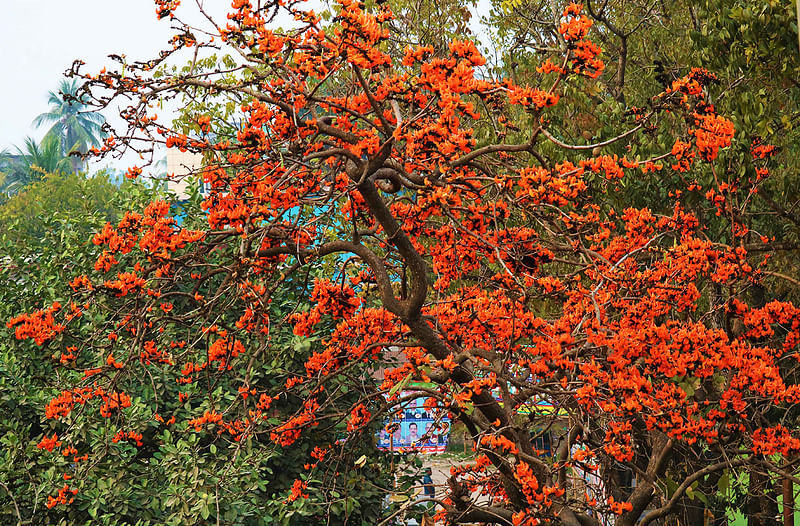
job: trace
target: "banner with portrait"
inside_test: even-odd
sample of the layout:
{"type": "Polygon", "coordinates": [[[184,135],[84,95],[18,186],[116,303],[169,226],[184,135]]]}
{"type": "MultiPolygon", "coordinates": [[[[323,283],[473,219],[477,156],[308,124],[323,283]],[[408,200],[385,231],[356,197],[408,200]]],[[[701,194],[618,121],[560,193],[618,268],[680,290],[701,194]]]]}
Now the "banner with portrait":
{"type": "MultiPolygon", "coordinates": [[[[410,401],[403,405],[399,416],[385,422],[378,434],[378,449],[396,451],[417,451],[431,453],[445,452],[447,446],[451,424],[449,418],[436,415],[423,407],[424,396],[410,401]]],[[[400,398],[414,394],[413,390],[400,392],[400,398]]]]}

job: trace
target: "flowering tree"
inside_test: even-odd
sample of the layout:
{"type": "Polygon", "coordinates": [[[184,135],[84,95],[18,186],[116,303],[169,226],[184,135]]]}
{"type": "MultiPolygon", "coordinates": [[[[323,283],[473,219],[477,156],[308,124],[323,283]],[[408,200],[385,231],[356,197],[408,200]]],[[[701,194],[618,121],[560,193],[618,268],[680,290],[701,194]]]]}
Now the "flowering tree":
{"type": "Polygon", "coordinates": [[[153,421],[237,451],[250,441],[265,441],[288,450],[309,436],[328,437],[311,449],[286,498],[287,507],[319,495],[335,505],[340,474],[363,469],[377,427],[411,398],[423,398],[429,411],[461,420],[476,444],[475,462],[452,469],[446,494],[436,499],[439,517],[449,523],[619,525],[646,524],[670,515],[707,480],[747,468],[753,481],[794,473],[793,464],[779,460],[800,451],[791,408],[800,398],[794,372],[800,310],[788,302],[752,302],[770,244],[750,229],[744,218],[776,148],[757,141],[750,146],[755,176],[739,179],[718,162],[734,138],[734,126],[709,103],[715,75],[695,68],[642,107],[620,116],[622,131],[595,143],[571,144],[553,126],[570,95],[602,75],[601,49],[590,39],[591,22],[577,3],[565,6],[556,29],[560,53],[540,63],[538,87],[485,74],[485,60],[471,41],[455,41],[439,56],[428,46],[407,47],[399,57],[387,26],[393,15],[387,3],[368,8],[355,0],[340,0],[329,25],[299,2],[235,0],[227,22],[208,35],[180,22],[178,1],[157,0],[159,18],[169,18],[182,28],[158,60],[82,76],[95,103],[105,106],[127,98],[127,128],[92,153],[103,155],[125,147],[146,153],[154,142],[204,155],[201,178],[210,187],[201,216],[178,223],[166,202],[155,202],[93,236],[101,251],[93,268],[73,279],[73,299],[10,320],[18,338],[52,348],[61,367],[61,390],[44,409],[58,431],[44,436],[38,447],[63,454],[71,462],[62,488],[49,497],[47,507],[70,506],[95,458],[125,447],[148,447],[141,429],[153,421]],[[631,180],[670,172],[685,184],[653,207],[613,206],[607,197],[631,180]],[[191,134],[160,122],[153,110],[161,98],[178,96],[226,111],[194,115],[191,134]],[[198,62],[180,73],[158,68],[174,50],[224,46],[237,56],[225,67],[198,62]],[[304,356],[298,368],[284,371],[280,385],[266,383],[257,364],[290,351],[281,330],[291,329],[304,356]],[[642,158],[605,153],[632,144],[665,123],[671,134],[671,148],[642,158]],[[693,209],[701,197],[728,230],[727,243],[709,237],[693,209]],[[538,435],[554,430],[558,437],[551,452],[536,449],[538,435]],[[105,450],[90,452],[84,428],[104,436],[105,450]],[[269,24],[280,13],[293,15],[295,28],[280,31],[269,24]],[[709,170],[715,182],[705,187],[692,180],[692,170],[709,170]],[[412,381],[434,386],[408,388],[412,381]]]}

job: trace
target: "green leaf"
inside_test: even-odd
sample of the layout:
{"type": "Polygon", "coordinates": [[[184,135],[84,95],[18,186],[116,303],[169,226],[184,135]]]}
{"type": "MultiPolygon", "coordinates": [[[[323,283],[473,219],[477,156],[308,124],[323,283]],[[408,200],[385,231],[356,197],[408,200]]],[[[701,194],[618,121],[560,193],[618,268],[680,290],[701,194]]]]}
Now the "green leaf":
{"type": "Polygon", "coordinates": [[[413,373],[408,373],[403,379],[392,387],[389,392],[390,397],[400,390],[404,388],[410,381],[413,373]]]}
{"type": "Polygon", "coordinates": [[[722,475],[718,481],[717,486],[720,493],[727,494],[730,487],[730,475],[726,470],[722,475]]]}

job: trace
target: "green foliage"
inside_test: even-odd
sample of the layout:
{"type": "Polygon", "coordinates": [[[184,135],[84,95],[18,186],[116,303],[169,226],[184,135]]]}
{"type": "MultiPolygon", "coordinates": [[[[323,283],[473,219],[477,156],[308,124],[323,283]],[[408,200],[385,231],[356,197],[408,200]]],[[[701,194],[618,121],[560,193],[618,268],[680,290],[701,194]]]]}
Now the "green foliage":
{"type": "Polygon", "coordinates": [[[15,155],[6,150],[0,154],[0,194],[11,195],[20,191],[26,186],[40,179],[49,173],[65,172],[70,170],[70,162],[60,151],[57,137],[45,137],[41,143],[37,143],[29,136],[25,141],[24,149],[16,148],[15,155]]]}
{"type": "MultiPolygon", "coordinates": [[[[12,523],[20,518],[33,524],[173,525],[202,524],[300,526],[319,523],[327,516],[336,524],[372,525],[378,522],[390,483],[389,455],[377,453],[369,441],[348,455],[365,455],[370,459],[358,469],[327,475],[335,481],[330,492],[286,503],[289,492],[315,445],[332,443],[345,431],[342,422],[333,422],[291,448],[282,449],[263,434],[238,443],[221,435],[198,433],[184,424],[167,426],[153,418],[159,412],[165,421],[176,414],[183,423],[187,417],[234,401],[243,380],[210,374],[202,381],[217,382],[213,390],[216,407],[205,398],[192,398],[192,390],[155,373],[144,384],[124,421],[109,421],[105,428],[84,427],[85,414],[77,414],[70,419],[70,436],[90,446],[96,458],[88,466],[55,452],[55,456],[36,447],[42,437],[54,434],[50,422],[43,417],[43,408],[55,394],[57,358],[32,345],[19,343],[8,333],[0,342],[0,455],[0,523],[12,523]],[[74,473],[69,483],[81,488],[69,510],[45,508],[46,499],[65,484],[60,473],[74,473]],[[111,440],[119,428],[139,430],[145,438],[143,447],[111,440]],[[179,402],[178,392],[188,393],[189,399],[179,402]]],[[[128,182],[117,188],[102,174],[89,179],[74,175],[47,175],[0,207],[0,319],[5,321],[22,310],[38,308],[53,301],[65,301],[69,281],[84,268],[90,268],[100,251],[89,240],[107,221],[118,222],[122,210],[136,210],[162,195],[144,184],[128,182]]],[[[276,331],[269,345],[247,342],[258,351],[249,384],[260,391],[273,391],[317,349],[319,341],[298,339],[288,326],[276,331]]],[[[179,212],[187,226],[205,222],[196,191],[179,212]]],[[[298,304],[301,283],[289,283],[274,307],[276,312],[298,304]]],[[[301,398],[277,400],[273,405],[275,422],[300,408],[301,398]]],[[[220,323],[232,323],[239,314],[235,305],[220,318],[220,323]]],[[[336,401],[346,407],[358,396],[355,392],[336,401]]],[[[312,487],[320,481],[306,480],[312,487]]]]}
{"type": "MultiPolygon", "coordinates": [[[[103,175],[89,180],[77,175],[50,174],[0,206],[0,319],[4,323],[24,308],[36,308],[53,301],[65,301],[68,281],[80,266],[91,265],[94,253],[89,234],[100,228],[107,220],[115,218],[123,202],[133,204],[151,196],[139,185],[129,185],[124,197],[103,175]]],[[[7,334],[0,342],[0,433],[2,446],[0,453],[0,523],[10,523],[17,518],[17,508],[24,519],[35,519],[40,524],[55,524],[59,521],[44,514],[45,497],[53,487],[64,482],[35,445],[45,433],[51,433],[47,422],[42,419],[42,409],[53,392],[55,360],[36,347],[20,349],[12,335],[7,334]]]]}
{"type": "Polygon", "coordinates": [[[35,183],[11,198],[0,208],[0,237],[12,246],[30,253],[39,253],[48,231],[57,230],[71,231],[79,238],[87,240],[95,227],[115,218],[114,199],[118,190],[105,174],[101,173],[89,178],[73,174],[56,174],[45,175],[42,180],[35,183]],[[83,222],[83,218],[93,218],[90,223],[83,222]]]}
{"type": "Polygon", "coordinates": [[[463,39],[470,36],[470,24],[472,17],[472,10],[478,5],[476,0],[459,1],[449,0],[443,0],[435,2],[424,0],[402,0],[392,4],[393,11],[395,18],[392,22],[392,28],[400,53],[409,45],[433,45],[435,52],[441,53],[446,50],[450,42],[454,39],[463,39]]]}

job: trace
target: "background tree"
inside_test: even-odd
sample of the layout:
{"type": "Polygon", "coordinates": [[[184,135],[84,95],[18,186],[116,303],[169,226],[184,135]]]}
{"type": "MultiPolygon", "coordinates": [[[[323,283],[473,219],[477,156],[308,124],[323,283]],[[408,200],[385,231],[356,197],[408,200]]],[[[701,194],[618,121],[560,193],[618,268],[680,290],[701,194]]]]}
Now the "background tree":
{"type": "MultiPolygon", "coordinates": [[[[263,437],[228,445],[175,427],[173,415],[180,415],[179,386],[172,378],[153,378],[152,392],[142,394],[149,400],[170,400],[170,404],[153,403],[142,409],[142,447],[132,446],[93,465],[77,504],[68,512],[47,508],[46,492],[55,485],[61,487],[65,479],[36,444],[56,431],[40,409],[59,392],[58,368],[70,361],[41,350],[20,353],[18,347],[9,341],[0,345],[0,403],[3,452],[0,457],[0,523],[67,524],[90,522],[98,524],[169,524],[204,523],[211,514],[228,524],[276,523],[291,525],[318,523],[324,517],[347,517],[359,524],[375,524],[383,498],[391,486],[387,478],[389,459],[373,455],[360,472],[329,476],[337,481],[335,503],[325,498],[302,499],[287,507],[285,498],[315,445],[337,440],[335,432],[320,432],[317,439],[306,440],[301,447],[284,451],[263,437]]],[[[0,206],[0,315],[9,320],[21,308],[31,308],[44,302],[67,302],[70,294],[69,283],[80,267],[91,266],[102,251],[89,240],[108,221],[118,222],[127,208],[140,207],[163,195],[142,182],[127,181],[120,188],[101,173],[89,178],[71,173],[49,175],[32,184],[0,206]]],[[[275,390],[286,381],[287,371],[302,367],[315,343],[297,339],[288,328],[275,338],[282,352],[254,362],[260,373],[250,380],[254,389],[275,390]]],[[[102,449],[117,444],[77,416],[72,429],[102,449]]],[[[203,218],[198,195],[181,204],[186,223],[194,224],[203,218]]],[[[271,417],[277,420],[284,411],[292,411],[301,401],[296,398],[277,401],[271,417]]],[[[281,291],[285,301],[274,308],[279,309],[297,305],[296,285],[281,291]]],[[[241,384],[222,379],[215,390],[227,396],[241,384]]],[[[77,463],[64,456],[68,474],[77,463]]],[[[371,453],[369,442],[362,453],[371,453]]]]}
{"type": "MultiPolygon", "coordinates": [[[[103,135],[102,127],[104,120],[100,114],[87,110],[85,95],[80,92],[81,84],[78,79],[62,79],[57,92],[50,91],[48,99],[49,111],[43,113],[34,119],[33,123],[35,127],[50,126],[45,137],[56,138],[62,155],[67,156],[74,151],[82,153],[86,153],[91,146],[98,146],[103,135]]],[[[85,168],[85,163],[77,156],[71,156],[71,162],[74,173],[85,168]]]]}
{"type": "Polygon", "coordinates": [[[56,173],[68,171],[71,166],[70,159],[66,158],[60,149],[60,145],[57,137],[51,136],[44,138],[40,144],[30,137],[26,138],[23,149],[17,147],[15,155],[6,150],[0,154],[0,172],[3,178],[0,184],[0,192],[7,195],[15,194],[30,184],[43,178],[47,173],[56,173]]]}
{"type": "MultiPolygon", "coordinates": [[[[75,174],[62,172],[47,175],[27,186],[0,205],[0,313],[6,318],[15,314],[21,304],[31,308],[43,302],[65,301],[66,283],[77,268],[92,262],[91,252],[87,252],[89,236],[106,222],[117,217],[114,201],[119,199],[117,187],[100,174],[88,180],[75,174]]],[[[0,420],[2,449],[0,463],[0,521],[11,524],[29,521],[41,523],[51,522],[43,516],[42,492],[60,476],[40,455],[35,444],[49,427],[41,417],[41,407],[47,400],[55,369],[52,357],[43,352],[21,353],[11,342],[5,341],[0,344],[0,410],[4,416],[0,420]]]]}

